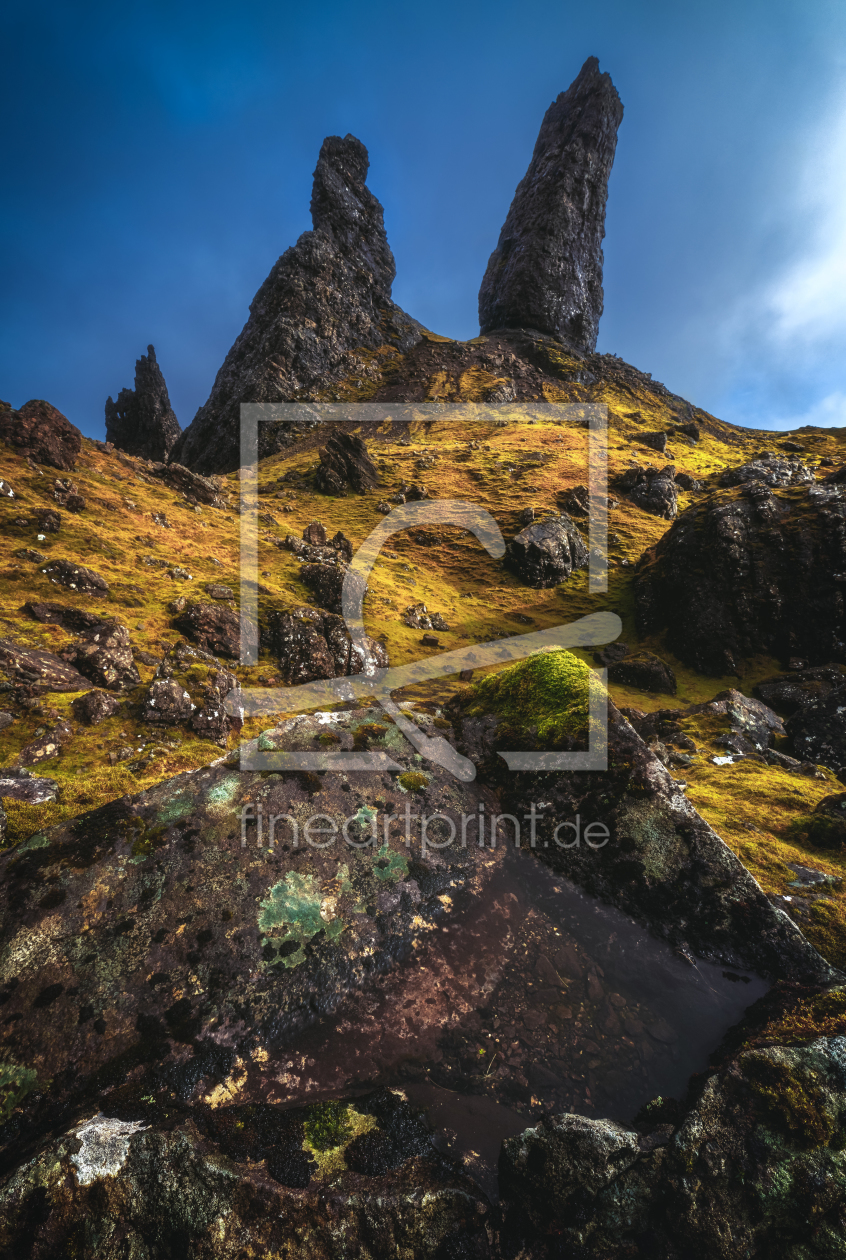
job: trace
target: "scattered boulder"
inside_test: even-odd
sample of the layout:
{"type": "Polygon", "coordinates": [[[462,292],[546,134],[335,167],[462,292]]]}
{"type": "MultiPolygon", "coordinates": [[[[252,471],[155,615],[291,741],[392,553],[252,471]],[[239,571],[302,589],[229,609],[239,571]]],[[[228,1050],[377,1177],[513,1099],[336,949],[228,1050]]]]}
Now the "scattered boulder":
{"type": "Polygon", "coordinates": [[[686,491],[693,492],[697,492],[703,489],[703,482],[694,478],[691,474],[684,472],[675,472],[675,482],[677,486],[686,491]]]}
{"type": "Polygon", "coordinates": [[[710,714],[728,717],[733,735],[738,745],[731,750],[744,753],[755,752],[761,753],[772,747],[776,738],[786,735],[785,728],[779,716],[768,705],[757,699],[751,698],[736,689],[732,688],[720,692],[709,702],[691,706],[683,712],[687,715],[700,714],[710,714]]]}
{"type": "Polygon", "coordinates": [[[639,444],[654,450],[661,454],[665,452],[667,445],[668,438],[666,432],[643,432],[638,434],[637,440],[639,444]]]}
{"type": "Polygon", "coordinates": [[[225,601],[234,601],[235,594],[231,587],[222,584],[212,583],[207,583],[204,588],[207,594],[213,599],[225,601]]]}
{"type": "Polygon", "coordinates": [[[105,691],[95,690],[86,693],[73,701],[72,708],[75,716],[81,721],[88,725],[96,725],[114,714],[120,707],[120,702],[117,697],[105,691]]]}
{"type": "Polygon", "coordinates": [[[321,547],[326,545],[327,539],[325,526],[321,523],[315,521],[306,526],[303,532],[302,537],[305,542],[311,546],[321,547]]]}
{"type": "Polygon", "coordinates": [[[584,517],[589,516],[589,493],[587,487],[580,484],[564,492],[561,498],[561,505],[566,513],[571,516],[584,517]]]}
{"type": "Polygon", "coordinates": [[[13,499],[17,497],[12,487],[7,481],[0,479],[0,498],[13,499]]]}
{"type": "Polygon", "coordinates": [[[55,801],[58,796],[58,782],[50,777],[34,776],[28,769],[4,767],[0,772],[0,799],[8,799],[30,804],[43,804],[55,801]]]}
{"type": "Polygon", "coordinates": [[[82,447],[82,434],[66,417],[45,400],[31,400],[17,411],[8,404],[0,402],[0,438],[36,462],[67,471],[74,469],[82,447]]]}
{"type": "Polygon", "coordinates": [[[115,403],[110,396],[105,404],[106,438],[116,448],[134,456],[157,461],[167,461],[182,430],[171,407],[165,380],[156,359],[154,347],[149,344],[146,355],[135,361],[135,390],[124,388],[120,392],[115,403]]]}
{"type": "Polygon", "coordinates": [[[49,562],[40,570],[54,583],[80,592],[109,591],[109,586],[105,579],[94,571],[65,559],[57,559],[49,562]]]}
{"type": "Polygon", "coordinates": [[[602,253],[608,181],[615,153],[617,132],[624,110],[609,75],[600,73],[598,59],[590,57],[566,92],[561,93],[545,113],[528,171],[518,187],[478,293],[481,333],[504,328],[534,328],[585,351],[594,351],[603,304],[602,253]]]}
{"type": "MultiPolygon", "coordinates": [[[[236,658],[240,656],[242,627],[240,614],[232,608],[203,601],[187,601],[185,607],[174,619],[174,626],[193,643],[206,652],[236,658]]],[[[257,632],[251,623],[246,630],[252,641],[257,632]]]]}
{"type": "Polygon", "coordinates": [[[428,489],[422,483],[410,483],[402,482],[398,494],[395,498],[395,502],[400,503],[429,500],[430,496],[428,489]]]}
{"type": "Polygon", "coordinates": [[[142,720],[149,723],[172,726],[187,723],[195,707],[188,692],[176,678],[157,678],[152,683],[144,698],[141,714],[142,720]]]}
{"type": "Polygon", "coordinates": [[[566,514],[535,523],[522,530],[508,545],[506,551],[506,564],[516,572],[525,584],[538,589],[548,588],[565,581],[573,571],[587,565],[589,558],[587,548],[576,526],[566,514]]]}
{"type": "Polygon", "coordinates": [[[667,645],[677,657],[700,672],[718,675],[737,672],[744,657],[767,654],[785,660],[800,655],[812,666],[846,659],[842,613],[843,587],[840,579],[846,572],[846,499],[840,487],[811,487],[806,494],[774,491],[757,482],[733,491],[715,492],[682,512],[660,541],[639,560],[634,586],[640,627],[644,634],[665,630],[667,645]]]}
{"type": "Polygon", "coordinates": [[[110,619],[85,631],[68,655],[68,659],[84,676],[97,685],[114,691],[130,689],[142,681],[134,662],[128,627],[115,619],[110,619]]]}
{"type": "Polygon", "coordinates": [[[608,665],[608,675],[609,681],[649,692],[675,694],[677,687],[676,677],[669,665],[654,654],[647,651],[643,651],[627,655],[608,665]]]}
{"type": "Polygon", "coordinates": [[[365,493],[379,484],[378,472],[369,455],[364,439],[345,430],[340,430],[331,434],[325,446],[319,450],[320,465],[316,475],[316,486],[323,494],[344,495],[348,488],[360,493],[365,493]]]}
{"type": "Polygon", "coordinates": [[[17,755],[15,761],[18,766],[27,767],[58,756],[63,746],[71,741],[74,733],[73,729],[69,723],[63,720],[58,720],[54,725],[25,746],[17,755]]]}
{"type": "Polygon", "coordinates": [[[243,723],[240,686],[236,677],[222,666],[213,655],[182,643],[170,650],[161,662],[143,703],[142,720],[152,724],[189,726],[197,737],[210,740],[225,748],[231,730],[240,730],[243,723]]]}
{"type": "Polygon", "coordinates": [[[764,451],[754,459],[738,467],[728,469],[720,476],[720,484],[726,488],[754,482],[759,482],[771,487],[783,487],[813,483],[815,479],[812,470],[797,459],[783,458],[775,452],[764,451]]]}
{"type": "MultiPolygon", "coordinates": [[[[342,595],[345,579],[349,570],[346,564],[337,563],[312,563],[303,565],[299,575],[304,584],[310,589],[318,606],[331,612],[342,613],[342,595]]],[[[362,592],[364,585],[363,580],[358,573],[354,573],[352,579],[353,595],[362,592]]]]}
{"type": "Polygon", "coordinates": [[[795,713],[805,705],[825,697],[833,690],[846,684],[846,669],[833,665],[805,669],[763,680],[753,688],[753,694],[767,705],[786,716],[795,713]]]}
{"type": "Polygon", "coordinates": [[[795,756],[802,761],[825,765],[842,778],[846,770],[846,679],[843,684],[830,690],[822,698],[810,700],[787,719],[785,726],[795,756]]]}
{"type": "Polygon", "coordinates": [[[521,525],[526,526],[532,523],[536,517],[536,513],[534,508],[529,506],[521,510],[518,516],[518,520],[521,525]]]}
{"type": "Polygon", "coordinates": [[[227,507],[227,499],[219,481],[216,477],[205,477],[178,463],[161,463],[155,462],[145,468],[148,474],[162,481],[171,488],[181,493],[188,502],[195,505],[204,505],[220,508],[227,507]]]}
{"type": "Polygon", "coordinates": [[[375,670],[388,667],[388,654],[380,642],[367,636],[361,645],[353,648],[343,617],[301,605],[286,612],[272,612],[263,643],[278,659],[283,681],[291,685],[315,680],[361,674],[372,675],[375,670]]]}
{"type": "MultiPolygon", "coordinates": [[[[420,326],[396,306],[390,296],[396,266],[384,230],[382,207],[365,185],[369,162],[366,147],[352,135],[328,137],[323,142],[314,175],[311,208],[313,227],[279,258],[251,304],[249,318],[218,373],[211,394],[173,450],[172,457],[202,472],[230,471],[240,466],[240,404],[251,402],[277,403],[324,390],[351,370],[367,374],[359,352],[385,345],[404,353],[422,338],[420,326]]],[[[259,459],[274,453],[291,441],[290,423],[282,420],[259,424],[259,459]]]]}
{"type": "Polygon", "coordinates": [[[448,631],[450,628],[440,613],[429,613],[425,603],[420,602],[406,608],[405,613],[402,619],[405,624],[412,628],[435,629],[441,631],[448,631]]]}
{"type": "Polygon", "coordinates": [[[40,684],[45,690],[66,692],[83,691],[89,688],[89,680],[68,662],[48,651],[26,647],[10,639],[0,639],[0,662],[11,677],[25,685],[40,684]]]}
{"type": "Polygon", "coordinates": [[[24,604],[24,610],[36,620],[44,624],[55,624],[73,632],[80,633],[102,624],[105,619],[99,615],[84,609],[52,602],[29,601],[24,604]]]}
{"type": "Polygon", "coordinates": [[[661,471],[651,466],[644,468],[637,466],[629,469],[616,480],[618,490],[628,494],[632,501],[645,511],[667,519],[672,519],[677,515],[678,503],[674,465],[667,465],[661,471]]]}
{"type": "Polygon", "coordinates": [[[45,533],[58,532],[61,527],[61,514],[51,509],[38,509],[35,515],[35,524],[39,533],[45,533]]]}

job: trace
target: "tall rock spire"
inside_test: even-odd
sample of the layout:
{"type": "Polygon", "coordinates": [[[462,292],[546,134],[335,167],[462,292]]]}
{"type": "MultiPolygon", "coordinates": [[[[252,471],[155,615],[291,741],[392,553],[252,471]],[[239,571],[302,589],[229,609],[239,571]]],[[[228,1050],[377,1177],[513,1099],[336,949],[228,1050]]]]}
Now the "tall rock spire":
{"type": "Polygon", "coordinates": [[[555,336],[579,349],[594,351],[603,304],[602,276],[604,227],[608,180],[613,162],[623,107],[608,73],[600,73],[598,60],[591,56],[567,91],[560,94],[545,114],[527,173],[519,183],[496,247],[489,260],[479,295],[479,316],[482,333],[509,327],[531,328],[555,336]]]}
{"type": "MultiPolygon", "coordinates": [[[[315,171],[311,204],[313,227],[279,258],[251,303],[249,319],[226,357],[209,396],[173,452],[172,458],[202,473],[227,471],[239,467],[240,403],[281,402],[305,397],[343,377],[353,351],[390,345],[404,351],[420,339],[419,325],[390,300],[395,265],[384,227],[382,206],[365,184],[369,163],[366,147],[355,137],[349,135],[324,139],[315,171]]],[[[277,441],[275,426],[266,426],[259,442],[277,441]]],[[[269,447],[260,445],[260,456],[271,453],[269,447]]]]}
{"type": "Polygon", "coordinates": [[[115,403],[110,396],[105,404],[106,440],[111,442],[119,449],[129,454],[159,461],[167,460],[182,430],[171,407],[164,376],[156,360],[154,347],[149,344],[146,355],[135,361],[135,389],[122,389],[115,403]]]}

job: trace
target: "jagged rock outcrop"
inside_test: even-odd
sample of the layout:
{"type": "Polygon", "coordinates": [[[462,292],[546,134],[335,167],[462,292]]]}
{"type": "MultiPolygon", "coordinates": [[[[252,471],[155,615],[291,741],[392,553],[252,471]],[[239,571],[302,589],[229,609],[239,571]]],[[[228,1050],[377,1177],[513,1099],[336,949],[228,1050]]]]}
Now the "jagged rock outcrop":
{"type": "Polygon", "coordinates": [[[263,642],[278,659],[283,681],[287,684],[298,684],[322,678],[341,677],[363,673],[372,676],[377,668],[385,668],[389,664],[386,649],[378,640],[365,636],[361,644],[352,645],[343,617],[302,605],[287,612],[273,612],[263,642]]]}
{"type": "Polygon", "coordinates": [[[320,465],[316,475],[316,487],[324,493],[333,495],[344,494],[348,487],[361,494],[379,485],[378,472],[368,453],[366,444],[360,436],[342,430],[332,433],[325,447],[319,450],[320,465]]]}
{"type": "Polygon", "coordinates": [[[240,730],[243,723],[240,685],[236,677],[222,666],[215,656],[185,643],[178,643],[160,662],[154,678],[142,701],[141,720],[153,725],[189,727],[198,738],[210,740],[225,748],[231,730],[240,730]]]}
{"type": "Polygon", "coordinates": [[[31,400],[15,411],[8,403],[0,402],[0,438],[34,461],[67,471],[73,470],[82,447],[82,433],[56,408],[44,400],[31,400]]]}
{"type": "Polygon", "coordinates": [[[129,628],[116,619],[110,619],[84,632],[67,656],[68,661],[87,678],[98,686],[114,691],[129,690],[140,682],[140,676],[133,660],[129,628]]]}
{"type": "Polygon", "coordinates": [[[811,700],[787,720],[786,729],[791,741],[793,753],[798,759],[828,766],[842,779],[846,770],[846,683],[831,690],[822,698],[811,700]]]}
{"type": "Polygon", "coordinates": [[[479,321],[483,333],[503,328],[530,328],[552,335],[580,349],[594,351],[603,304],[602,278],[604,229],[607,189],[623,107],[608,73],[600,73],[597,58],[590,57],[570,87],[556,99],[545,114],[528,171],[519,185],[484,276],[479,295],[479,321]]]}
{"type": "Polygon", "coordinates": [[[641,558],[634,583],[640,626],[646,634],[666,629],[666,644],[680,659],[701,672],[716,675],[736,672],[742,660],[760,653],[783,659],[802,657],[810,666],[846,660],[843,613],[844,589],[842,577],[846,570],[846,494],[842,486],[824,486],[771,488],[756,481],[732,491],[717,492],[684,511],[658,543],[641,558]]]}
{"type": "MultiPolygon", "coordinates": [[[[404,350],[420,339],[419,325],[390,300],[396,265],[385,234],[382,206],[365,185],[369,162],[366,147],[352,135],[328,137],[323,143],[315,172],[311,204],[313,227],[282,255],[252,301],[249,318],[218,373],[210,396],[172,451],[173,458],[202,473],[239,468],[240,403],[273,403],[314,396],[345,374],[355,351],[369,351],[386,344],[404,350]]],[[[262,423],[259,427],[259,449],[261,457],[280,448],[286,440],[285,424],[262,423]]]]}
{"type": "Polygon", "coordinates": [[[167,460],[182,430],[171,406],[164,376],[157,362],[153,345],[148,345],[146,356],[142,355],[135,363],[135,389],[121,389],[116,402],[109,397],[105,405],[106,439],[119,449],[131,455],[159,461],[167,460]]]}

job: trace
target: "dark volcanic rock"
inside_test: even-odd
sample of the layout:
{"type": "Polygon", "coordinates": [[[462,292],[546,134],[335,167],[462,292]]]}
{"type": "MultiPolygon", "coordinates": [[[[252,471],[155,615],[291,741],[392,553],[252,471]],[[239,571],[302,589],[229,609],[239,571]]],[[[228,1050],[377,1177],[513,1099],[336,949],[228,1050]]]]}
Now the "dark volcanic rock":
{"type": "Polygon", "coordinates": [[[37,602],[29,601],[24,606],[25,611],[36,620],[45,624],[57,624],[66,629],[79,633],[103,623],[104,618],[96,614],[83,609],[51,602],[37,602]]]}
{"type": "Polygon", "coordinates": [[[58,782],[51,778],[32,775],[28,770],[3,768],[0,772],[0,799],[4,798],[32,804],[42,804],[55,801],[58,795],[58,782]]]}
{"type": "Polygon", "coordinates": [[[9,404],[0,402],[0,438],[37,462],[68,471],[73,470],[82,447],[82,434],[66,417],[45,400],[31,400],[16,412],[9,404]]]}
{"type": "MultiPolygon", "coordinates": [[[[342,613],[342,595],[345,578],[349,570],[343,562],[327,563],[317,562],[302,565],[299,577],[311,591],[315,600],[320,607],[330,612],[342,613]]],[[[352,580],[354,593],[361,590],[363,585],[360,575],[355,573],[352,580]]]]}
{"type": "Polygon", "coordinates": [[[602,278],[605,217],[608,180],[616,148],[617,132],[624,110],[609,75],[600,73],[597,58],[587,59],[574,83],[546,110],[529,168],[518,188],[486,271],[479,294],[479,322],[483,333],[502,328],[531,328],[555,336],[579,348],[594,351],[603,303],[602,278]]]}
{"type": "Polygon", "coordinates": [[[675,694],[677,685],[675,676],[669,665],[654,654],[643,651],[625,657],[608,665],[608,677],[610,681],[637,688],[644,691],[671,694],[675,694]]]}
{"type": "Polygon", "coordinates": [[[141,716],[143,721],[163,725],[177,725],[187,722],[193,710],[190,694],[178,680],[173,678],[158,678],[152,683],[144,699],[141,716]]]}
{"type": "Polygon", "coordinates": [[[316,485],[323,493],[337,495],[345,493],[348,487],[361,494],[379,485],[378,473],[368,453],[364,440],[357,435],[340,430],[331,435],[325,447],[319,449],[320,465],[316,475],[316,485]]]}
{"type": "Polygon", "coordinates": [[[50,562],[40,570],[55,584],[60,585],[82,592],[109,591],[108,583],[102,576],[87,568],[65,559],[57,559],[50,562]]]}
{"type": "MultiPolygon", "coordinates": [[[[205,651],[235,658],[241,655],[241,618],[237,611],[225,605],[213,604],[203,601],[189,601],[184,609],[174,620],[174,625],[189,639],[205,651]]],[[[254,628],[250,627],[251,636],[256,636],[254,628]]]]}
{"type": "Polygon", "coordinates": [[[75,717],[89,725],[96,725],[114,714],[120,708],[120,701],[114,696],[105,691],[95,690],[75,699],[72,706],[75,717]]]}
{"type": "Polygon", "coordinates": [[[737,671],[742,658],[764,653],[785,660],[798,655],[813,665],[846,659],[843,626],[844,587],[840,579],[846,572],[846,498],[841,487],[773,490],[758,483],[735,492],[717,492],[684,511],[655,547],[647,551],[639,563],[634,586],[641,630],[651,633],[666,628],[667,645],[681,660],[702,672],[718,675],[737,671]]]}
{"type": "MultiPolygon", "coordinates": [[[[837,976],[785,914],[772,905],[744,866],[693,807],[665,767],[610,701],[607,739],[608,771],[600,775],[590,771],[559,771],[543,776],[544,810],[537,824],[537,855],[588,891],[648,924],[659,936],[704,958],[732,966],[748,967],[766,976],[820,984],[837,976]],[[606,835],[594,828],[590,844],[585,829],[589,822],[604,826],[606,835]]],[[[528,817],[532,800],[537,802],[538,774],[526,771],[504,772],[498,748],[544,751],[544,746],[531,731],[522,736],[494,715],[473,716],[473,688],[457,693],[448,710],[458,737],[459,750],[474,759],[484,780],[498,786],[502,809],[516,817],[528,817]]]]}
{"type": "Polygon", "coordinates": [[[846,768],[846,682],[839,687],[831,690],[823,698],[811,700],[788,719],[785,725],[790,738],[794,755],[802,761],[825,765],[842,777],[846,768]]]}
{"type": "Polygon", "coordinates": [[[615,485],[618,490],[629,495],[632,501],[649,513],[672,520],[677,514],[678,506],[675,467],[670,464],[659,470],[651,466],[645,468],[638,465],[630,468],[616,478],[615,485]]]}
{"type": "Polygon", "coordinates": [[[578,530],[566,513],[561,516],[534,523],[520,532],[507,546],[506,563],[517,572],[524,583],[535,588],[547,588],[565,581],[574,570],[585,566],[588,562],[588,551],[578,530]]]}
{"type": "Polygon", "coordinates": [[[654,450],[661,454],[666,450],[667,442],[667,436],[666,432],[645,432],[638,434],[637,439],[638,443],[654,450]]]}
{"type": "Polygon", "coordinates": [[[825,697],[834,689],[846,685],[846,670],[831,665],[797,671],[763,680],[753,688],[753,695],[779,712],[789,716],[805,705],[825,697]]]}
{"type": "Polygon", "coordinates": [[[283,681],[289,684],[305,683],[316,679],[348,676],[363,673],[371,676],[377,668],[385,668],[388,664],[387,651],[380,642],[367,636],[361,646],[353,647],[342,617],[304,606],[289,611],[272,613],[263,643],[278,659],[283,681]]]}
{"type": "Polygon", "coordinates": [[[189,502],[222,508],[228,505],[217,478],[204,477],[177,463],[156,463],[145,470],[151,475],[163,481],[173,489],[182,493],[189,502]]]}
{"type": "Polygon", "coordinates": [[[83,691],[89,688],[89,680],[67,662],[50,652],[27,647],[8,639],[0,639],[0,663],[11,677],[24,683],[38,683],[50,691],[83,691]]]}
{"type": "MultiPolygon", "coordinates": [[[[351,369],[358,350],[388,345],[404,351],[420,339],[419,325],[390,301],[395,266],[384,228],[382,207],[364,183],[369,163],[365,146],[351,134],[344,138],[328,137],[323,143],[314,176],[311,206],[313,227],[280,257],[253,300],[248,320],[219,371],[210,396],[174,448],[173,457],[201,472],[227,471],[240,467],[240,404],[249,402],[280,403],[324,389],[351,369]]],[[[259,456],[278,450],[287,440],[284,423],[259,425],[259,456]]]]}
{"type": "Polygon", "coordinates": [[[570,516],[587,517],[589,514],[590,503],[588,489],[582,485],[578,485],[565,492],[561,497],[561,506],[570,516]]]}
{"type": "Polygon", "coordinates": [[[111,619],[85,632],[69,654],[70,661],[79,671],[97,685],[112,690],[124,690],[136,686],[141,680],[133,659],[129,629],[116,619],[111,619]]]}
{"type": "MultiPolygon", "coordinates": [[[[549,1116],[504,1143],[499,1168],[505,1220],[503,1254],[544,1258],[579,1256],[580,1260],[623,1260],[627,1257],[699,1257],[703,1260],[727,1260],[733,1256],[804,1257],[819,1260],[843,1254],[846,1177],[833,1148],[846,1116],[846,1065],[842,1035],[817,1038],[806,1045],[763,1045],[746,1048],[707,1073],[688,1108],[677,1107],[668,1124],[646,1120],[639,1132],[612,1122],[573,1115],[549,1116]]],[[[818,1018],[845,1007],[843,990],[809,996],[818,1018]]]]}
{"type": "Polygon", "coordinates": [[[783,487],[813,483],[815,479],[812,471],[806,465],[795,459],[786,459],[773,452],[763,452],[757,457],[744,465],[724,471],[720,479],[720,484],[724,486],[735,486],[757,481],[772,487],[783,487]]]}
{"type": "Polygon", "coordinates": [[[160,662],[155,677],[144,698],[141,716],[148,723],[169,726],[188,726],[199,738],[212,740],[224,748],[231,730],[240,730],[243,723],[240,686],[236,677],[221,666],[220,662],[211,654],[182,643],[177,645],[160,662]]]}
{"type": "Polygon", "coordinates": [[[35,522],[38,532],[43,533],[59,532],[62,520],[61,514],[51,509],[40,509],[36,511],[35,522]]]}
{"type": "Polygon", "coordinates": [[[135,390],[124,388],[120,392],[115,403],[110,396],[105,404],[106,438],[117,448],[131,455],[159,461],[166,461],[181,432],[180,426],[171,406],[164,377],[156,360],[154,346],[148,345],[148,354],[135,361],[135,390]]]}

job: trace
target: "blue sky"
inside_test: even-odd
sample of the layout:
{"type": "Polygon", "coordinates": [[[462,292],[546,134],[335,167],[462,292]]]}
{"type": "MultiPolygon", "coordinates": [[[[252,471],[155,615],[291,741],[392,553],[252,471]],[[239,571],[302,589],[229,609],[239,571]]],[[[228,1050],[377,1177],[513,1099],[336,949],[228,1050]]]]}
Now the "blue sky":
{"type": "Polygon", "coordinates": [[[405,309],[442,334],[475,336],[479,283],[517,183],[526,169],[543,112],[592,53],[613,77],[625,106],[610,192],[606,242],[605,309],[598,348],[619,354],[699,405],[731,421],[766,428],[846,423],[846,7],[838,0],[563,0],[338,3],[85,3],[6,0],[0,27],[5,52],[0,257],[0,396],[18,406],[31,397],[47,397],[88,435],[102,435],[105,397],[132,383],[135,358],[153,341],[183,427],[207,396],[217,369],[247,316],[249,302],[278,255],[307,227],[312,170],[324,135],[355,133],[371,156],[369,185],[382,202],[398,270],[393,296],[405,309]]]}

